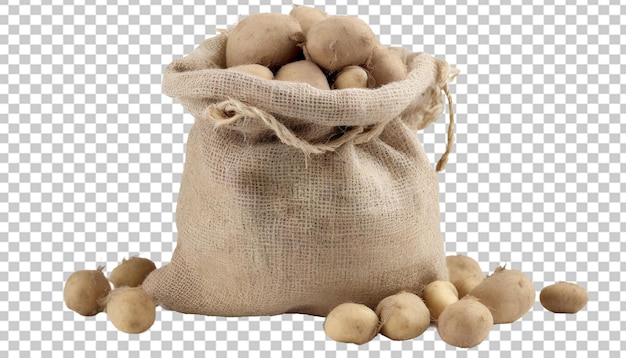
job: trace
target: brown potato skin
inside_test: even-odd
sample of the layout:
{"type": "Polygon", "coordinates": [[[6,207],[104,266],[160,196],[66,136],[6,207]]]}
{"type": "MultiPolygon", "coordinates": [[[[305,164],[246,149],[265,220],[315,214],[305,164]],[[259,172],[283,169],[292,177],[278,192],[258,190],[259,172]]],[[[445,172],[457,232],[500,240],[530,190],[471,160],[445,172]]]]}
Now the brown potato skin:
{"type": "Polygon", "coordinates": [[[376,313],[379,317],[382,325],[380,329],[380,333],[393,340],[406,340],[415,338],[424,333],[430,324],[430,312],[420,297],[410,292],[402,292],[385,298],[377,305],[376,313]]]}
{"type": "Polygon", "coordinates": [[[244,65],[238,65],[227,69],[229,70],[237,72],[251,75],[257,77],[265,79],[270,80],[274,79],[274,75],[272,71],[267,67],[262,65],[256,64],[248,64],[244,65]]]}
{"type": "Polygon", "coordinates": [[[279,69],[275,76],[275,80],[296,82],[307,83],[314,87],[324,90],[331,90],[326,76],[320,68],[313,62],[309,60],[302,60],[300,61],[296,61],[285,65],[279,69]]]}
{"type": "Polygon", "coordinates": [[[584,288],[576,284],[562,281],[551,285],[547,286],[542,289],[540,293],[540,301],[543,307],[554,313],[558,313],[575,314],[588,304],[588,293],[584,288]]]}
{"type": "Polygon", "coordinates": [[[107,299],[106,311],[110,321],[116,328],[123,332],[131,334],[142,333],[151,327],[155,320],[156,314],[156,307],[150,295],[140,287],[123,287],[123,288],[112,290],[107,299]]]}
{"type": "Polygon", "coordinates": [[[306,36],[310,28],[323,20],[329,16],[327,14],[315,8],[302,5],[294,5],[293,9],[290,11],[289,15],[295,18],[299,23],[301,27],[303,34],[306,36]]]}
{"type": "Polygon", "coordinates": [[[454,285],[448,281],[438,280],[432,282],[426,286],[422,292],[422,297],[431,314],[432,320],[437,320],[440,315],[447,306],[458,301],[458,292],[454,285]]]}
{"type": "Polygon", "coordinates": [[[313,61],[325,70],[331,71],[335,71],[351,65],[361,65],[366,63],[370,57],[373,49],[378,43],[375,35],[367,24],[358,18],[349,16],[331,16],[311,27],[307,35],[305,46],[305,52],[309,57],[313,61]]]}
{"type": "Polygon", "coordinates": [[[339,305],[329,312],[325,320],[324,325],[324,330],[328,337],[339,342],[359,344],[367,343],[375,337],[379,330],[378,317],[372,309],[362,304],[348,302],[339,305]]]}
{"type": "Polygon", "coordinates": [[[69,276],[64,287],[64,301],[67,307],[76,312],[84,316],[91,316],[95,315],[103,310],[103,306],[100,300],[107,295],[111,289],[109,282],[102,272],[103,266],[97,270],[84,270],[75,272],[69,276]]]}
{"type": "Polygon", "coordinates": [[[257,13],[248,16],[242,20],[229,32],[226,47],[226,66],[230,67],[254,63],[263,65],[273,70],[289,62],[299,54],[300,50],[299,46],[304,40],[300,25],[294,17],[288,15],[275,13],[257,13]]]}
{"type": "Polygon", "coordinates": [[[437,330],[442,340],[451,345],[462,348],[470,348],[476,346],[486,339],[494,324],[493,318],[489,309],[475,298],[470,296],[446,307],[441,314],[437,323],[437,330]]]}
{"type": "Polygon", "coordinates": [[[493,274],[488,277],[480,284],[473,289],[468,295],[478,298],[483,304],[489,308],[493,316],[494,324],[505,323],[511,323],[520,318],[531,309],[535,301],[536,293],[533,284],[525,274],[517,270],[507,269],[499,266],[493,274]]]}
{"type": "Polygon", "coordinates": [[[372,52],[371,58],[365,66],[373,77],[377,86],[381,86],[406,79],[408,73],[406,65],[396,53],[388,48],[381,46],[375,46],[372,52]]]}
{"type": "Polygon", "coordinates": [[[449,281],[454,284],[458,292],[459,299],[463,298],[470,291],[484,280],[485,276],[477,261],[465,255],[453,255],[445,257],[449,275],[449,281]]]}
{"type": "Polygon", "coordinates": [[[142,284],[144,280],[150,273],[156,269],[155,264],[149,259],[137,257],[132,257],[128,260],[124,259],[123,262],[112,271],[109,279],[113,284],[115,288],[125,287],[123,286],[132,287],[136,287],[142,284]]]}

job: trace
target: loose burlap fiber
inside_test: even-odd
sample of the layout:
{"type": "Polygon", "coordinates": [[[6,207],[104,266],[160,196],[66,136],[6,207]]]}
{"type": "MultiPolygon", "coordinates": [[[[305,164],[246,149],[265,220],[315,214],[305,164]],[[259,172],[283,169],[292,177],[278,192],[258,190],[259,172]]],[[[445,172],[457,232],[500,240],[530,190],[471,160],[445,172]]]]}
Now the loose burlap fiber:
{"type": "Polygon", "coordinates": [[[447,277],[439,214],[439,190],[437,176],[417,137],[416,129],[424,128],[443,112],[442,88],[446,90],[451,68],[444,62],[424,53],[413,53],[397,48],[409,69],[408,79],[375,89],[320,90],[305,84],[265,80],[224,69],[226,33],[204,41],[190,54],[174,61],[167,67],[163,80],[163,93],[177,99],[196,119],[189,134],[176,214],[178,241],[170,263],[151,273],[142,285],[163,308],[188,313],[223,316],[271,315],[292,312],[325,316],[336,305],[350,301],[374,307],[385,297],[403,290],[419,293],[431,281],[447,277]]]}

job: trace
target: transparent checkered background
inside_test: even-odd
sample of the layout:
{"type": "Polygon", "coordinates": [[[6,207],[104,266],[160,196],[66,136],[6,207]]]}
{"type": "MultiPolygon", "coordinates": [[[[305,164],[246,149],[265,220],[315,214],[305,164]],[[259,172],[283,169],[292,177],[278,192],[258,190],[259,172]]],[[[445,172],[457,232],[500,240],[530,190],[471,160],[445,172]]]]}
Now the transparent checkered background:
{"type": "MultiPolygon", "coordinates": [[[[451,87],[456,102],[458,142],[446,171],[440,174],[442,225],[448,254],[462,253],[477,259],[485,272],[502,263],[530,274],[537,290],[559,280],[577,282],[589,291],[589,304],[577,315],[553,315],[536,302],[532,311],[513,324],[496,326],[485,342],[472,349],[458,349],[442,342],[433,327],[415,341],[393,342],[381,336],[362,346],[340,344],[327,339],[322,328],[323,319],[300,315],[240,318],[221,318],[179,314],[158,309],[156,324],[147,332],[136,336],[118,332],[103,314],[86,318],[68,310],[61,299],[64,282],[73,271],[107,265],[107,273],[129,254],[148,257],[161,266],[169,261],[177,239],[174,217],[187,135],[194,119],[160,91],[161,73],[167,64],[247,14],[259,12],[289,12],[292,3],[264,0],[235,3],[176,0],[172,3],[145,5],[90,0],[83,4],[0,0],[0,356],[103,355],[124,357],[150,353],[156,357],[210,356],[272,357],[276,356],[393,357],[431,356],[440,357],[487,357],[494,351],[510,357],[540,357],[562,352],[569,355],[615,357],[626,348],[626,288],[624,256],[626,169],[623,117],[626,107],[626,8],[619,0],[559,1],[432,1],[418,5],[406,0],[379,1],[343,0],[335,5],[306,1],[332,14],[356,15],[369,23],[385,45],[399,45],[437,55],[463,71],[451,87]]],[[[433,163],[444,150],[446,123],[443,118],[419,135],[433,163]]]]}

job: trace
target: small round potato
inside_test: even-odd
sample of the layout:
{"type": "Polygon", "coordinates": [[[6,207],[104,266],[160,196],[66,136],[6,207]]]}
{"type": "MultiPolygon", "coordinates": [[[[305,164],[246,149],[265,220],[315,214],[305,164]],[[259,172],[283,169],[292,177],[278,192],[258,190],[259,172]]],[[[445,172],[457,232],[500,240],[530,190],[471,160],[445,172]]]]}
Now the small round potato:
{"type": "Polygon", "coordinates": [[[102,266],[95,270],[84,270],[75,272],[69,276],[64,287],[64,300],[67,307],[76,312],[84,316],[92,316],[102,311],[104,307],[101,303],[102,298],[107,296],[111,289],[109,282],[102,272],[104,267],[102,266]]]}
{"type": "Polygon", "coordinates": [[[112,271],[109,279],[113,284],[115,288],[118,288],[126,286],[131,287],[136,287],[142,284],[144,280],[156,267],[154,263],[149,259],[137,257],[131,257],[129,260],[123,259],[123,262],[112,271]]]}
{"type": "Polygon", "coordinates": [[[123,332],[131,334],[142,333],[151,327],[155,320],[156,314],[156,307],[150,295],[140,287],[124,287],[111,291],[107,299],[106,310],[109,319],[116,328],[123,332]]]}
{"type": "Polygon", "coordinates": [[[462,348],[470,348],[476,346],[486,339],[493,326],[493,318],[489,309],[483,304],[473,297],[467,296],[466,298],[450,305],[445,308],[439,317],[437,324],[437,330],[441,338],[447,343],[454,346],[462,348]]]}
{"type": "Polygon", "coordinates": [[[567,282],[559,282],[552,285],[547,286],[542,289],[540,293],[540,301],[544,308],[555,313],[565,313],[572,314],[581,310],[588,303],[588,293],[584,288],[576,284],[567,282]]]}
{"type": "Polygon", "coordinates": [[[379,328],[379,322],[378,317],[374,311],[368,307],[362,304],[352,303],[343,303],[334,308],[327,316],[324,323],[324,332],[332,339],[339,342],[359,344],[367,343],[377,335],[379,328]]]}
{"type": "Polygon", "coordinates": [[[376,312],[380,319],[382,325],[380,329],[380,333],[393,340],[406,340],[415,338],[421,335],[430,326],[430,312],[420,297],[410,292],[402,292],[387,297],[381,301],[376,308],[376,312]]]}
{"type": "Polygon", "coordinates": [[[344,68],[337,74],[333,83],[333,89],[358,88],[364,88],[373,87],[373,79],[365,69],[359,66],[353,66],[348,66],[344,68]]]}
{"type": "Polygon", "coordinates": [[[425,287],[422,293],[422,296],[428,309],[430,310],[431,318],[437,320],[442,311],[449,305],[458,301],[458,293],[454,285],[448,281],[438,280],[432,282],[425,287]]]}

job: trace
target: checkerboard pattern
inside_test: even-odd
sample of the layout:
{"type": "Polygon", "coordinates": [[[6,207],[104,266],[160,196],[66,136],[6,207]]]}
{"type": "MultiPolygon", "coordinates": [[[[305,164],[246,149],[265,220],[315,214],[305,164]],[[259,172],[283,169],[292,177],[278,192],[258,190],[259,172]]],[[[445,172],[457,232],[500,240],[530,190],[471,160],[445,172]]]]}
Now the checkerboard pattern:
{"type": "MultiPolygon", "coordinates": [[[[246,15],[258,12],[289,12],[290,1],[211,1],[127,2],[19,1],[0,0],[0,357],[89,356],[135,357],[149,353],[155,357],[211,356],[224,357],[358,357],[412,357],[424,353],[436,357],[488,357],[495,351],[506,357],[600,356],[617,358],[626,348],[626,269],[623,238],[626,231],[626,148],[622,115],[626,110],[626,7],[619,0],[473,1],[430,1],[417,5],[407,0],[380,1],[342,0],[326,6],[323,1],[303,1],[333,14],[352,14],[368,22],[382,43],[435,54],[462,71],[451,87],[456,102],[458,142],[445,172],[440,174],[441,222],[448,254],[466,254],[478,260],[486,273],[502,263],[530,274],[537,290],[558,280],[577,282],[589,291],[589,305],[576,315],[555,315],[543,309],[539,302],[519,322],[495,326],[487,340],[474,349],[458,349],[443,343],[433,327],[416,340],[396,342],[381,336],[362,346],[337,343],[324,336],[322,318],[300,315],[236,318],[194,316],[158,309],[156,324],[147,332],[136,336],[117,332],[104,314],[86,318],[66,309],[61,295],[66,278],[74,271],[105,265],[107,273],[128,255],[152,258],[159,266],[169,262],[176,243],[175,211],[187,136],[194,119],[176,103],[161,94],[161,73],[167,64],[246,15]]],[[[446,122],[443,118],[419,134],[433,164],[444,150],[446,122]]]]}

